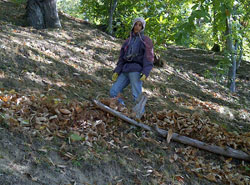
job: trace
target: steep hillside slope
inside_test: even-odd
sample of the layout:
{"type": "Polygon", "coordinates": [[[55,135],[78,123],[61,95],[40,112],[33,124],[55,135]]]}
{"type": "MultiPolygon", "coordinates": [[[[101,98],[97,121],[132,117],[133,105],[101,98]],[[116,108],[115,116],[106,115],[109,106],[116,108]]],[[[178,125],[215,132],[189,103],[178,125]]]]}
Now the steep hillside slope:
{"type": "MultiPolygon", "coordinates": [[[[227,183],[242,184],[249,182],[249,163],[216,155],[188,146],[173,142],[167,143],[165,139],[150,132],[146,132],[141,129],[132,127],[126,123],[100,110],[93,105],[90,99],[98,99],[115,109],[119,109],[108,97],[111,81],[111,76],[117,60],[122,41],[112,37],[96,29],[91,25],[83,21],[72,18],[64,14],[60,14],[62,29],[50,30],[38,30],[28,27],[21,27],[26,6],[0,0],[0,157],[0,181],[4,184],[193,184],[223,184],[227,183]]],[[[141,121],[151,126],[156,125],[167,130],[171,129],[175,132],[212,144],[223,146],[229,146],[243,151],[249,154],[250,99],[249,64],[246,60],[240,72],[244,78],[237,80],[238,92],[232,95],[227,89],[219,83],[205,78],[205,71],[212,68],[218,61],[219,56],[213,53],[197,49],[191,49],[175,46],[168,46],[161,56],[165,64],[163,68],[154,68],[149,79],[145,83],[144,92],[148,94],[149,100],[146,107],[146,114],[141,121]]],[[[121,111],[130,117],[132,105],[130,89],[126,89],[123,95],[127,103],[127,109],[121,111]]]]}

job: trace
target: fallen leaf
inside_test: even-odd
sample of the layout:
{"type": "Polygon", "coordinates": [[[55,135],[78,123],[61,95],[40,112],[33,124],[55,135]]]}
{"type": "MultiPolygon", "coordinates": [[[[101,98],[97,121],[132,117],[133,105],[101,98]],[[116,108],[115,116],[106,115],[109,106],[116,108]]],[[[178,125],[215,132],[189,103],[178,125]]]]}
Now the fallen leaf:
{"type": "Polygon", "coordinates": [[[38,149],[38,151],[46,153],[49,151],[47,149],[42,147],[41,149],[38,149]]]}
{"type": "Polygon", "coordinates": [[[224,162],[229,163],[232,161],[232,158],[229,158],[224,162]]]}
{"type": "Polygon", "coordinates": [[[164,176],[157,171],[155,169],[153,173],[154,173],[154,176],[160,177],[164,176]]]}
{"type": "Polygon", "coordinates": [[[51,116],[50,115],[49,120],[52,120],[57,118],[57,115],[53,115],[55,116],[51,116]]]}
{"type": "Polygon", "coordinates": [[[60,109],[60,111],[61,113],[66,115],[71,114],[71,113],[72,112],[67,109],[60,109]]]}
{"type": "Polygon", "coordinates": [[[167,143],[170,143],[170,141],[172,137],[173,133],[171,128],[170,130],[169,128],[167,138],[167,143]]]}
{"type": "Polygon", "coordinates": [[[176,175],[175,178],[178,182],[184,183],[184,177],[179,175],[176,175]]]}
{"type": "Polygon", "coordinates": [[[176,161],[178,159],[178,155],[176,154],[174,154],[174,160],[176,161]]]}
{"type": "Polygon", "coordinates": [[[73,141],[81,141],[83,138],[77,134],[73,133],[75,134],[71,134],[70,137],[73,141]]]}
{"type": "Polygon", "coordinates": [[[217,181],[215,176],[216,175],[211,173],[206,176],[204,177],[207,179],[214,182],[218,182],[217,181]]]}
{"type": "Polygon", "coordinates": [[[174,163],[174,159],[170,158],[169,161],[170,163],[174,163]]]}
{"type": "Polygon", "coordinates": [[[20,124],[23,125],[29,125],[29,120],[25,120],[21,118],[18,118],[18,121],[20,121],[20,124]]]}
{"type": "Polygon", "coordinates": [[[37,124],[41,124],[45,122],[47,122],[47,118],[43,117],[36,117],[36,122],[37,124]]]}

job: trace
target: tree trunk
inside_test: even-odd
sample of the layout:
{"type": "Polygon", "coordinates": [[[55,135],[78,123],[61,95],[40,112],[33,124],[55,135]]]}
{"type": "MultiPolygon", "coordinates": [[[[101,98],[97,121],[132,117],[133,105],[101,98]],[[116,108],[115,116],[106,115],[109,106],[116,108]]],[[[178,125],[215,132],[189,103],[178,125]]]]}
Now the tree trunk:
{"type": "Polygon", "coordinates": [[[221,48],[220,50],[220,45],[217,43],[219,43],[218,34],[217,18],[217,16],[216,3],[217,2],[213,1],[213,37],[214,41],[215,41],[213,46],[211,50],[215,52],[220,52],[221,48]]]}
{"type": "Polygon", "coordinates": [[[28,0],[27,2],[26,13],[27,19],[29,26],[32,26],[37,29],[52,28],[60,28],[61,26],[60,22],[56,5],[57,0],[28,0]]]}
{"type": "Polygon", "coordinates": [[[115,10],[116,9],[118,0],[113,0],[112,2],[111,0],[110,6],[110,10],[109,21],[107,30],[110,35],[114,34],[113,33],[113,25],[112,27],[113,21],[113,17],[115,10]]]}
{"type": "Polygon", "coordinates": [[[237,70],[239,68],[242,60],[243,52],[243,39],[240,44],[240,50],[239,57],[237,63],[237,70]]]}
{"type": "Polygon", "coordinates": [[[218,33],[217,18],[217,12],[216,7],[217,9],[216,4],[216,3],[217,2],[213,1],[213,19],[214,17],[213,22],[213,37],[215,40],[215,42],[218,42],[218,33]]]}
{"type": "Polygon", "coordinates": [[[227,41],[226,39],[227,45],[227,49],[231,56],[230,57],[231,61],[231,65],[229,69],[228,76],[228,86],[231,92],[235,92],[236,90],[235,84],[236,74],[236,53],[233,42],[232,33],[232,17],[231,15],[227,18],[226,22],[227,28],[226,33],[227,31],[227,41]]]}

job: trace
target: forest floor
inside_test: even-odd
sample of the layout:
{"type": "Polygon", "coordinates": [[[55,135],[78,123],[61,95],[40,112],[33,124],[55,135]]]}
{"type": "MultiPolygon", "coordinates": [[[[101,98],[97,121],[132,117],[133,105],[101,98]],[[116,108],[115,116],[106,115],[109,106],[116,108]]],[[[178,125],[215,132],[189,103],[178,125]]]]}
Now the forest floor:
{"type": "MultiPolygon", "coordinates": [[[[23,27],[23,16],[25,12],[25,5],[16,4],[6,0],[0,0],[0,180],[1,184],[26,184],[150,184],[250,184],[250,166],[249,162],[222,156],[172,141],[168,143],[166,139],[139,128],[132,127],[127,123],[97,108],[90,100],[97,99],[130,117],[133,104],[130,89],[126,89],[123,96],[127,103],[127,109],[122,110],[118,107],[108,98],[109,90],[112,84],[111,76],[117,61],[122,41],[104,33],[85,22],[60,13],[62,29],[55,29],[37,30],[30,27],[23,27]]],[[[250,154],[250,85],[249,77],[250,61],[243,61],[237,75],[237,92],[233,94],[225,87],[225,81],[215,81],[217,73],[211,73],[212,78],[208,79],[206,71],[214,68],[221,58],[219,54],[199,49],[174,46],[166,46],[166,50],[161,53],[161,59],[164,63],[164,67],[155,67],[144,85],[144,91],[149,98],[146,108],[146,113],[141,121],[150,126],[157,125],[161,128],[205,142],[223,147],[228,146],[244,152],[250,154]]]]}

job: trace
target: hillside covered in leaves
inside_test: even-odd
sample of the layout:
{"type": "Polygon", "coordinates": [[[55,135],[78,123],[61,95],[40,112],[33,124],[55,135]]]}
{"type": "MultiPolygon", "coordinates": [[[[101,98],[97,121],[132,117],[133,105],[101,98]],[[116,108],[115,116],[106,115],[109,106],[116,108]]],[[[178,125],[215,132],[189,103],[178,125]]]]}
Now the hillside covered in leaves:
{"type": "MultiPolygon", "coordinates": [[[[25,5],[15,4],[10,1],[0,0],[0,180],[1,184],[182,184],[248,184],[250,180],[250,162],[229,158],[214,154],[186,145],[170,141],[155,134],[133,126],[101,110],[94,105],[91,100],[96,99],[130,117],[133,104],[130,90],[126,89],[123,95],[127,103],[126,108],[122,109],[109,98],[109,90],[112,84],[111,76],[119,55],[119,50],[123,41],[110,36],[96,28],[87,22],[59,13],[62,29],[52,29],[39,30],[22,26],[25,10],[25,5]]],[[[218,53],[192,48],[169,45],[160,55],[160,60],[164,63],[163,67],[155,67],[144,85],[144,91],[149,97],[146,107],[146,113],[140,122],[150,126],[154,126],[217,146],[228,147],[243,151],[250,155],[250,84],[249,77],[250,61],[243,61],[237,76],[237,92],[233,94],[224,86],[225,82],[216,81],[216,73],[211,73],[209,79],[206,71],[213,68],[222,57],[218,53]]]]}

